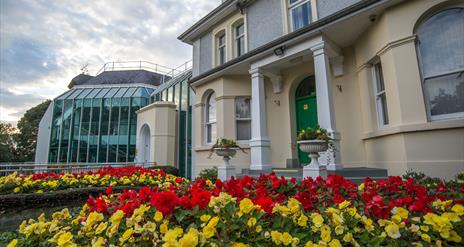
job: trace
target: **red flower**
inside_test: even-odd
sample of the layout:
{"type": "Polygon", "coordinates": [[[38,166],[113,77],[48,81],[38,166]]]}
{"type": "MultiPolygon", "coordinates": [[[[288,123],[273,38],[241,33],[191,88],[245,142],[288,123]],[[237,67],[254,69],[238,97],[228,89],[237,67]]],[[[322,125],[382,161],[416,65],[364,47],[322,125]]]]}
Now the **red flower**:
{"type": "Polygon", "coordinates": [[[155,193],[150,202],[153,207],[160,211],[164,214],[170,214],[178,204],[178,198],[176,194],[174,192],[170,191],[161,191],[163,192],[159,192],[155,193]]]}

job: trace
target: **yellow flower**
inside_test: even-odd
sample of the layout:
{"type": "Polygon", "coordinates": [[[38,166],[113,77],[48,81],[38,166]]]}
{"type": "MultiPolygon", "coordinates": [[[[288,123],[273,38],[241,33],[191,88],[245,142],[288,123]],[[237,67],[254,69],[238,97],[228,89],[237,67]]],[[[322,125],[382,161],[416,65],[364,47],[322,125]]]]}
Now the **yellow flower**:
{"type": "Polygon", "coordinates": [[[315,226],[319,228],[320,227],[323,225],[324,221],[323,217],[319,214],[318,213],[314,213],[310,216],[312,217],[312,221],[315,226]]]}
{"type": "Polygon", "coordinates": [[[338,236],[339,235],[343,234],[344,230],[344,227],[340,225],[339,225],[335,227],[335,232],[338,236]]]}
{"type": "Polygon", "coordinates": [[[275,244],[279,245],[281,244],[282,234],[280,232],[276,231],[271,231],[271,236],[272,240],[275,244]]]}
{"type": "Polygon", "coordinates": [[[417,232],[421,229],[420,228],[419,226],[415,224],[411,224],[411,226],[409,228],[410,231],[413,232],[417,232]]]}
{"type": "Polygon", "coordinates": [[[347,209],[348,214],[353,217],[356,215],[357,211],[357,209],[353,207],[351,207],[347,209]]]}
{"type": "Polygon", "coordinates": [[[422,240],[423,240],[429,243],[431,242],[431,239],[429,235],[424,233],[422,234],[421,235],[422,240]]]}
{"type": "Polygon", "coordinates": [[[462,242],[462,238],[454,231],[450,231],[450,235],[449,240],[457,243],[461,243],[462,242]]]}
{"type": "Polygon", "coordinates": [[[13,239],[6,247],[15,247],[17,245],[18,241],[17,239],[13,239]]]}
{"type": "Polygon", "coordinates": [[[255,232],[256,231],[258,233],[259,233],[263,230],[261,225],[260,225],[256,226],[255,232]]]}
{"type": "Polygon", "coordinates": [[[365,187],[365,185],[366,184],[362,183],[358,186],[358,190],[363,191],[365,187]]]}
{"type": "Polygon", "coordinates": [[[394,239],[399,239],[397,238],[401,237],[401,236],[398,225],[397,225],[393,223],[392,224],[388,224],[385,228],[385,230],[388,236],[394,239]]]}
{"type": "Polygon", "coordinates": [[[133,230],[132,228],[128,228],[123,234],[119,240],[121,243],[122,244],[128,240],[132,235],[133,234],[133,230]]]}
{"type": "Polygon", "coordinates": [[[15,187],[17,188],[14,188],[13,192],[14,190],[14,193],[19,193],[20,191],[20,187],[15,187]]]}
{"type": "Polygon", "coordinates": [[[350,204],[350,202],[346,200],[344,201],[338,205],[339,209],[341,210],[347,208],[350,204]]]}
{"type": "Polygon", "coordinates": [[[460,204],[458,204],[454,205],[451,209],[451,211],[452,211],[459,215],[460,216],[464,215],[464,206],[460,204]]]}
{"type": "Polygon", "coordinates": [[[248,227],[253,227],[257,222],[256,218],[253,217],[249,219],[247,223],[248,227]]]}
{"type": "Polygon", "coordinates": [[[58,238],[57,245],[60,246],[67,246],[71,244],[73,244],[72,239],[73,237],[71,233],[69,232],[64,232],[66,233],[62,233],[58,238]]]}
{"type": "Polygon", "coordinates": [[[103,222],[99,224],[95,231],[96,234],[99,234],[103,232],[107,227],[108,223],[107,222],[103,222]]]}
{"type": "Polygon", "coordinates": [[[193,247],[197,246],[198,242],[198,230],[194,228],[191,228],[188,232],[188,233],[183,236],[179,241],[179,246],[184,247],[193,247]]]}
{"type": "Polygon", "coordinates": [[[408,210],[405,209],[401,207],[395,207],[392,209],[392,213],[395,215],[399,215],[401,218],[402,219],[408,218],[409,213],[408,210]]]}
{"type": "Polygon", "coordinates": [[[167,224],[164,223],[160,225],[160,232],[162,233],[166,233],[168,229],[168,228],[167,224]]]}
{"type": "Polygon", "coordinates": [[[328,243],[331,239],[331,229],[326,225],[324,225],[321,229],[321,240],[324,242],[328,243]]]}
{"type": "Polygon", "coordinates": [[[159,222],[163,220],[163,216],[162,212],[158,211],[157,210],[154,216],[154,220],[157,222],[159,222]]]}
{"type": "Polygon", "coordinates": [[[201,216],[200,219],[202,222],[206,222],[210,220],[209,219],[212,217],[210,215],[206,214],[205,214],[201,216]]]}
{"type": "Polygon", "coordinates": [[[305,215],[303,214],[302,213],[298,219],[298,222],[297,222],[299,226],[306,227],[307,225],[308,217],[305,215]]]}
{"type": "Polygon", "coordinates": [[[92,247],[101,247],[105,246],[105,242],[106,242],[104,238],[102,237],[98,237],[97,239],[92,241],[92,247]]]}
{"type": "Polygon", "coordinates": [[[423,226],[420,226],[420,229],[425,232],[428,232],[429,231],[429,227],[425,225],[421,225],[423,226]]]}
{"type": "Polygon", "coordinates": [[[311,241],[310,241],[306,242],[306,243],[304,247],[316,247],[318,246],[311,241]]]}
{"type": "Polygon", "coordinates": [[[121,221],[124,216],[124,212],[122,210],[118,210],[110,217],[109,222],[113,223],[111,224],[113,225],[118,225],[121,221]]]}
{"type": "Polygon", "coordinates": [[[334,239],[329,243],[329,247],[342,247],[342,246],[339,240],[338,239],[334,239]]]}
{"type": "Polygon", "coordinates": [[[448,212],[446,212],[441,215],[443,217],[444,217],[453,222],[460,222],[461,220],[459,216],[457,215],[459,214],[448,212]]]}
{"type": "Polygon", "coordinates": [[[287,203],[287,207],[289,208],[292,213],[295,213],[299,211],[300,209],[300,202],[294,198],[290,198],[287,203]]]}
{"type": "Polygon", "coordinates": [[[249,213],[254,209],[254,205],[252,201],[250,199],[246,198],[245,197],[242,201],[241,199],[239,206],[241,214],[242,213],[248,214],[249,213]]]}
{"type": "Polygon", "coordinates": [[[163,238],[164,241],[168,243],[175,244],[176,244],[177,240],[177,239],[183,232],[183,230],[181,228],[177,227],[176,228],[169,230],[168,230],[163,238]]]}
{"type": "Polygon", "coordinates": [[[143,227],[143,228],[152,233],[154,233],[156,229],[156,224],[152,222],[147,222],[143,227]]]}
{"type": "Polygon", "coordinates": [[[292,237],[288,232],[284,232],[281,236],[281,242],[286,246],[292,243],[293,238],[292,237]]]}
{"type": "Polygon", "coordinates": [[[343,241],[348,243],[352,241],[353,239],[352,233],[349,232],[345,234],[343,238],[343,241]]]}
{"type": "Polygon", "coordinates": [[[212,237],[216,234],[216,228],[214,226],[210,226],[208,225],[204,227],[202,231],[204,236],[208,239],[212,237]]]}

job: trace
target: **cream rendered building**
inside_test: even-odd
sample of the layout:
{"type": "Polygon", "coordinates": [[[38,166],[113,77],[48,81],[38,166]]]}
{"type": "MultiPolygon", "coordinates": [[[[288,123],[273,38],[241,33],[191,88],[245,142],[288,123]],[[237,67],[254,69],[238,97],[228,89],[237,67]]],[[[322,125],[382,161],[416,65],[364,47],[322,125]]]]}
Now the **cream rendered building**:
{"type": "Polygon", "coordinates": [[[262,170],[300,166],[305,158],[297,151],[296,136],[298,128],[318,124],[329,130],[336,140],[336,151],[327,153],[319,159],[331,170],[362,166],[387,169],[390,175],[401,175],[409,169],[444,178],[451,178],[464,168],[464,1],[440,0],[335,0],[268,0],[246,1],[227,0],[181,35],[179,39],[193,46],[193,74],[190,83],[195,92],[195,102],[193,108],[193,171],[196,175],[203,169],[222,164],[219,157],[208,158],[210,146],[219,137],[235,139],[248,150],[247,154],[239,152],[230,162],[240,174],[243,169],[262,170]]]}

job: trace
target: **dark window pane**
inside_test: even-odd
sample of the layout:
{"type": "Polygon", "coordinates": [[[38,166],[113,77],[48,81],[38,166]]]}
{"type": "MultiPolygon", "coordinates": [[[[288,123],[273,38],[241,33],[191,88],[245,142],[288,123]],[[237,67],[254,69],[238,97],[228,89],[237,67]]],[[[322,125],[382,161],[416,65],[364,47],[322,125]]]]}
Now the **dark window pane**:
{"type": "Polygon", "coordinates": [[[461,73],[456,73],[425,80],[425,84],[426,88],[432,116],[436,115],[456,113],[460,112],[464,112],[464,72],[459,72],[461,73]]]}
{"type": "Polygon", "coordinates": [[[300,84],[297,89],[296,95],[297,99],[299,97],[311,96],[316,94],[316,91],[315,80],[314,76],[310,76],[310,77],[305,78],[300,84]]]}
{"type": "Polygon", "coordinates": [[[237,123],[236,129],[237,127],[237,140],[250,140],[251,138],[251,121],[247,120],[245,121],[239,121],[235,122],[237,123]]]}

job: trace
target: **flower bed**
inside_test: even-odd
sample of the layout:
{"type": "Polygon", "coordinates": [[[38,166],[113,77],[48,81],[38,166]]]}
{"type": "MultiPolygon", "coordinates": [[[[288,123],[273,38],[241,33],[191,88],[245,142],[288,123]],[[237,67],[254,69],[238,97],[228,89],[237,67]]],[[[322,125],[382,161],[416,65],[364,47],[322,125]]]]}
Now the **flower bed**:
{"type": "Polygon", "coordinates": [[[161,170],[157,169],[147,169],[140,167],[129,166],[116,168],[111,167],[103,168],[94,172],[91,171],[87,172],[64,174],[48,173],[41,173],[25,176],[14,173],[7,176],[0,177],[0,194],[43,193],[43,192],[56,191],[74,188],[101,187],[116,186],[157,186],[166,183],[185,183],[187,180],[168,174],[161,170]]]}
{"type": "Polygon", "coordinates": [[[78,216],[72,217],[67,210],[55,213],[50,221],[43,217],[25,222],[20,226],[18,239],[11,242],[11,246],[47,245],[70,246],[108,246],[112,244],[118,246],[150,246],[154,245],[173,246],[319,246],[364,245],[377,246],[443,245],[460,246],[464,235],[463,184],[450,187],[440,184],[427,187],[417,183],[412,179],[404,180],[399,177],[392,177],[375,183],[368,178],[360,187],[338,176],[330,176],[325,180],[307,179],[298,184],[295,180],[285,180],[272,174],[255,179],[247,177],[226,182],[198,180],[190,185],[142,187],[139,191],[129,190],[119,193],[108,193],[97,198],[90,197],[78,216]]]}

